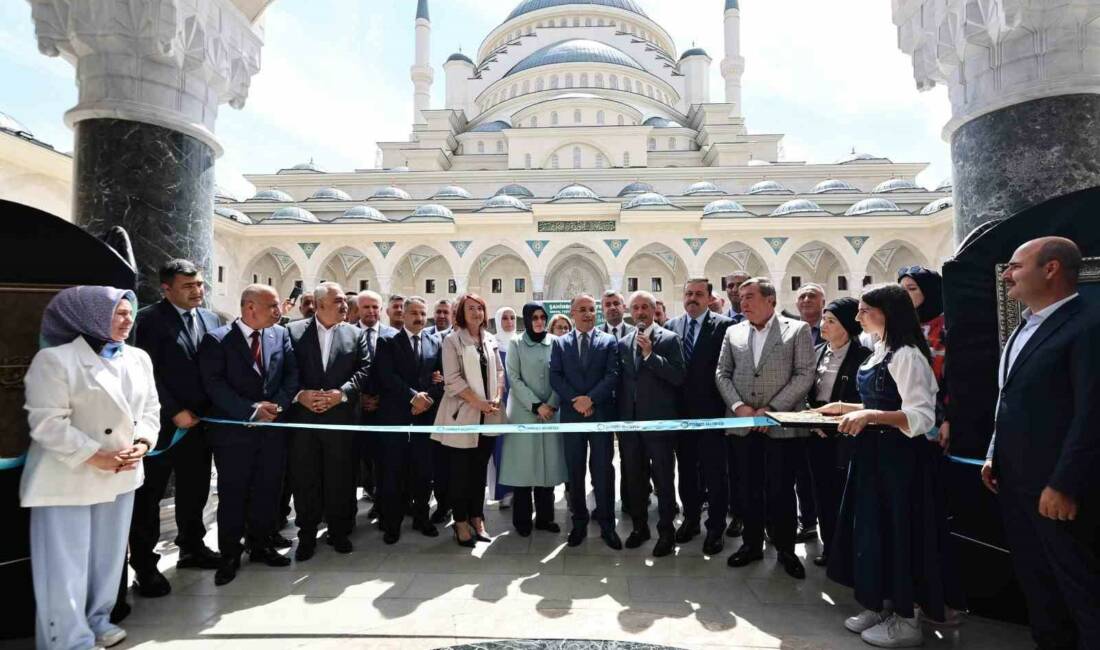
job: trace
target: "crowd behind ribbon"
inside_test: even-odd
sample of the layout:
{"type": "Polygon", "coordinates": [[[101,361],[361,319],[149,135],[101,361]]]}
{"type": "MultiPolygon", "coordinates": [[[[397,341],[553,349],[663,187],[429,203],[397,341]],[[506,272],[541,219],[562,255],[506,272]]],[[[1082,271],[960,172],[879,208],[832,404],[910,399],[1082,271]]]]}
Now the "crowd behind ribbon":
{"type": "MultiPolygon", "coordinates": [[[[249,285],[240,298],[240,316],[227,324],[204,307],[204,277],[190,261],[172,259],[160,272],[164,300],[137,313],[134,293],[107,287],[78,286],[60,292],[43,314],[42,341],[24,382],[32,441],[21,486],[21,503],[30,509],[38,645],[47,648],[111,647],[126,638],[116,619],[125,603],[127,549],[138,595],[165,596],[172,587],[157,567],[161,500],[174,473],[179,569],[212,569],[217,586],[235,580],[245,551],[251,561],[278,567],[310,561],[322,540],[337,554],[352,553],[360,487],[385,544],[398,544],[405,528],[432,538],[448,523],[456,545],[471,547],[494,540],[485,523],[486,496],[511,499],[513,529],[520,536],[561,533],[554,509],[556,487],[565,484],[569,548],[583,544],[595,519],[602,543],[614,550],[639,548],[654,539],[648,518],[656,497],[654,557],[687,552],[697,536],[705,555],[722,554],[726,538],[742,538],[726,562],[733,569],[761,561],[769,544],[780,567],[795,580],[807,576],[795,543],[821,541],[814,563],[854,592],[864,610],[843,623],[875,647],[910,647],[923,642],[921,620],[952,625],[965,607],[949,544],[942,472],[950,440],[947,349],[940,275],[918,266],[899,270],[898,283],[866,288],[860,298],[827,299],[825,288],[809,284],[798,291],[794,315],[782,312],[771,280],[736,272],[724,280],[728,309],[704,277],[685,281],[682,316],[668,320],[663,305],[647,292],[573,296],[568,315],[553,315],[539,301],[497,311],[493,334],[485,300],[474,293],[432,304],[421,298],[347,292],[330,282],[303,296],[297,321],[272,286],[249,285]],[[841,417],[837,433],[779,426],[725,430],[538,432],[492,433],[479,425],[632,422],[762,416],[810,409],[841,417]],[[217,552],[203,542],[212,463],[218,468],[217,552]],[[465,427],[458,432],[398,433],[342,429],[340,425],[465,427]],[[615,509],[617,487],[630,534],[620,540],[615,509]],[[292,500],[297,542],[282,537],[292,500]]],[[[1097,458],[1100,345],[1075,289],[1081,254],[1069,240],[1049,238],[1022,245],[1004,273],[1010,296],[1030,307],[1002,357],[997,434],[981,477],[999,497],[1036,638],[1042,648],[1100,647],[1100,592],[1091,465],[1097,458]]]]}

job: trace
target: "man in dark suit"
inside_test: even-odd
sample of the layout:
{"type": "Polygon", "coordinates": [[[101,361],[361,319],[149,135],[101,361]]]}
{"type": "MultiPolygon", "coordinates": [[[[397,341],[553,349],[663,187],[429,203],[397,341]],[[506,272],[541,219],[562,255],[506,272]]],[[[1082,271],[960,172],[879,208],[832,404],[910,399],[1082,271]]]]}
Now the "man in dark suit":
{"type": "Polygon", "coordinates": [[[130,532],[130,563],[136,574],[136,589],[143,597],[159,597],[171,592],[170,584],[157,569],[158,554],[153,551],[160,537],[160,506],[170,477],[175,472],[175,517],[178,531],[175,542],[180,550],[177,568],[217,569],[221,555],[210,550],[202,541],[206,533],[203,516],[210,489],[212,455],[206,436],[206,425],[198,419],[207,413],[209,400],[203,387],[197,359],[199,345],[205,333],[222,326],[215,313],[201,307],[205,297],[205,283],[201,272],[191,261],[176,259],[165,263],[159,271],[163,300],[140,311],[136,323],[135,344],[148,353],[153,364],[156,386],[161,405],[161,428],[156,455],[147,456],[144,463],[145,481],[136,492],[130,532]],[[172,445],[177,430],[186,431],[185,435],[172,445]]]}
{"type": "MultiPolygon", "coordinates": [[[[241,295],[241,317],[232,323],[207,333],[199,348],[199,364],[204,385],[212,403],[210,417],[236,421],[273,422],[291,405],[298,390],[298,369],[288,333],[277,324],[281,315],[278,294],[271,286],[250,284],[241,295]]],[[[261,561],[271,566],[288,566],[291,560],[279,554],[270,543],[276,527],[287,452],[287,433],[277,428],[217,424],[210,427],[209,436],[218,473],[218,533],[222,562],[215,576],[215,584],[220,586],[232,582],[240,565],[241,541],[247,531],[251,561],[261,561]]]]}
{"type": "MultiPolygon", "coordinates": [[[[427,305],[421,297],[409,297],[404,302],[404,329],[380,341],[376,363],[377,381],[381,394],[379,417],[382,425],[432,425],[443,394],[442,349],[440,337],[426,333],[427,305]]],[[[379,497],[383,540],[387,545],[399,541],[401,524],[406,512],[407,500],[412,502],[412,528],[429,537],[438,537],[438,529],[429,521],[429,504],[432,476],[434,444],[427,433],[397,434],[382,434],[379,439],[381,474],[379,497]]]]}
{"type": "MultiPolygon", "coordinates": [[[[611,289],[604,292],[601,299],[601,305],[605,321],[600,330],[605,333],[612,335],[616,341],[621,340],[630,333],[634,331],[634,327],[623,320],[627,307],[624,296],[617,290],[611,289]]],[[[630,513],[629,492],[626,485],[626,476],[625,472],[620,475],[619,489],[623,514],[630,513]]],[[[649,499],[649,477],[647,473],[645,477],[647,487],[645,494],[645,502],[648,507],[649,499]]],[[[617,435],[621,445],[621,436],[617,435]]]]}
{"type": "Polygon", "coordinates": [[[1007,342],[999,369],[1000,386],[994,435],[981,473],[984,484],[998,494],[1014,564],[1027,602],[1033,635],[1040,649],[1100,648],[1100,558],[1097,550],[1100,539],[1100,518],[1095,508],[1100,491],[1096,468],[1100,462],[1100,326],[1095,310],[1076,293],[1082,253],[1069,239],[1050,237],[1027,242],[1015,251],[1003,275],[1009,297],[1026,305],[1023,320],[1007,342]]]}
{"type": "MultiPolygon", "coordinates": [[[[809,439],[805,440],[807,463],[800,463],[796,470],[796,493],[798,502],[799,524],[796,541],[804,543],[818,541],[818,507],[815,497],[809,461],[809,439]]],[[[821,326],[826,297],[825,288],[815,283],[808,283],[800,287],[796,295],[796,305],[798,318],[809,325],[815,348],[824,342],[821,332],[821,326]]]]}
{"type": "Polygon", "coordinates": [[[729,318],[736,324],[744,320],[745,316],[741,313],[740,304],[739,291],[741,284],[751,277],[749,274],[743,271],[737,271],[732,274],[724,278],[725,288],[728,303],[728,307],[724,315],[729,318]]]}
{"type": "MultiPolygon", "coordinates": [[[[298,368],[300,389],[290,413],[292,421],[316,425],[320,424],[349,425],[359,421],[361,391],[368,379],[371,362],[363,330],[345,321],[348,309],[346,295],[336,283],[322,283],[314,292],[317,310],[313,318],[292,323],[288,329],[298,368]]],[[[357,515],[355,431],[303,429],[290,432],[291,472],[299,540],[295,555],[296,561],[306,561],[315,554],[317,530],[323,516],[328,526],[328,541],[338,553],[351,553],[352,547],[349,537],[357,515]]]]}
{"type": "MultiPolygon", "coordinates": [[[[715,372],[724,336],[732,321],[707,309],[709,282],[704,278],[692,278],[685,283],[683,300],[685,314],[669,322],[666,328],[676,333],[681,339],[686,370],[685,380],[679,395],[678,404],[681,417],[692,419],[724,418],[726,407],[715,381],[715,372]]],[[[721,430],[677,432],[676,455],[679,474],[679,494],[684,507],[684,520],[676,533],[676,543],[688,543],[700,530],[702,496],[699,484],[693,477],[701,476],[708,500],[707,534],[703,546],[704,554],[714,555],[722,551],[727,509],[728,483],[725,433],[721,430]]]]}
{"type": "MultiPolygon", "coordinates": [[[[575,327],[570,333],[553,341],[550,364],[550,382],[561,403],[560,417],[563,423],[613,421],[616,415],[614,390],[618,382],[620,367],[615,340],[612,336],[595,330],[596,314],[595,298],[582,293],[571,300],[571,314],[575,327]]],[[[589,519],[586,497],[586,460],[590,471],[596,505],[593,516],[600,525],[602,538],[611,549],[621,550],[622,542],[615,530],[614,505],[614,443],[610,432],[593,431],[585,433],[571,433],[564,436],[565,451],[570,488],[569,497],[574,524],[567,541],[569,546],[578,546],[586,538],[589,519]]]]}
{"type": "MultiPolygon", "coordinates": [[[[729,489],[727,502],[729,508],[730,522],[726,530],[726,536],[732,538],[741,536],[743,529],[743,512],[737,485],[737,464],[732,445],[727,444],[726,458],[729,489]]],[[[727,295],[728,307],[724,315],[731,319],[733,326],[746,319],[741,311],[739,293],[740,285],[751,277],[747,272],[737,271],[723,279],[724,287],[727,295]]]]}
{"type": "Polygon", "coordinates": [[[435,304],[434,311],[434,324],[424,329],[424,332],[428,334],[440,334],[451,329],[452,321],[452,315],[453,303],[448,299],[441,299],[435,304]]]}
{"type": "MultiPolygon", "coordinates": [[[[378,293],[369,290],[360,293],[357,298],[360,318],[359,327],[363,330],[369,354],[372,360],[376,353],[378,342],[383,336],[392,336],[397,330],[382,323],[381,319],[383,298],[378,293]]],[[[377,487],[379,472],[377,465],[377,434],[370,432],[360,432],[357,439],[360,461],[360,484],[364,489],[365,498],[369,501],[374,501],[377,487]]],[[[380,405],[378,390],[369,379],[368,384],[361,397],[362,420],[363,424],[379,424],[377,413],[380,405]]],[[[378,509],[372,508],[368,515],[368,519],[375,519],[378,509]]]]}
{"type": "MultiPolygon", "coordinates": [[[[685,375],[683,354],[679,335],[656,325],[653,320],[655,297],[646,291],[634,292],[630,300],[630,310],[637,328],[618,342],[621,372],[617,393],[619,418],[624,421],[645,421],[678,419],[677,402],[685,375]]],[[[621,432],[620,437],[620,464],[626,479],[633,529],[625,544],[627,548],[636,548],[651,538],[648,522],[647,492],[649,487],[646,476],[652,476],[658,502],[658,539],[652,552],[656,558],[670,554],[674,548],[675,488],[675,431],[648,432],[621,432]]],[[[693,472],[688,480],[697,481],[697,473],[693,472]]]]}

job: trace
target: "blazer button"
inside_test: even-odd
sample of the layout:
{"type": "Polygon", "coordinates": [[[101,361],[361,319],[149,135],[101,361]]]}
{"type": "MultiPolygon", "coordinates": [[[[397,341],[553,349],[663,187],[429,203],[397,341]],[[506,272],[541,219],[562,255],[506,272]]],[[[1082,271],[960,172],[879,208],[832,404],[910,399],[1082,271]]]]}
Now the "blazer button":
{"type": "Polygon", "coordinates": [[[112,429],[108,428],[106,429],[105,429],[104,433],[108,435],[111,434],[112,434],[112,429]]]}

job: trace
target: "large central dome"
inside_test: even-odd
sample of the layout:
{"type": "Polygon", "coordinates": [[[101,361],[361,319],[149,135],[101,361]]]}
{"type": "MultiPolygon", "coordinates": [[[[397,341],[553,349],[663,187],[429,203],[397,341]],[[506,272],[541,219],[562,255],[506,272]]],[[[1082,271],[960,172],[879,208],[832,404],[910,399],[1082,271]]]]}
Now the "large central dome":
{"type": "Polygon", "coordinates": [[[522,60],[504,75],[505,77],[540,66],[570,63],[604,63],[625,66],[640,70],[645,69],[629,55],[616,48],[601,42],[585,39],[571,39],[548,45],[534,52],[522,60]]]}
{"type": "Polygon", "coordinates": [[[510,20],[525,14],[543,9],[567,5],[596,5],[610,7],[624,10],[648,17],[638,4],[632,0],[523,0],[511,13],[506,20],[510,20]]]}

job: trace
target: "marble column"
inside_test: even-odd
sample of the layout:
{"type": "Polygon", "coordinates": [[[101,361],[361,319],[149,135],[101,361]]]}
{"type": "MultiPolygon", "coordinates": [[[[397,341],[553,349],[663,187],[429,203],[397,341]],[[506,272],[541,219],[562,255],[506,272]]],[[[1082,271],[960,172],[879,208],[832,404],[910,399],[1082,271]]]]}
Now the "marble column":
{"type": "Polygon", "coordinates": [[[926,89],[939,84],[947,85],[953,115],[944,130],[944,138],[951,143],[956,219],[957,242],[983,223],[1003,219],[1023,209],[1077,190],[1100,185],[1100,68],[1097,64],[1100,34],[1095,25],[1100,15],[1100,0],[1073,0],[1069,2],[975,2],[963,0],[894,0],[893,19],[899,30],[899,47],[912,57],[917,88],[926,89]]]}
{"type": "Polygon", "coordinates": [[[258,71],[263,32],[254,15],[244,14],[232,0],[143,0],[129,3],[74,0],[30,0],[40,52],[48,56],[61,56],[75,66],[80,101],[64,117],[74,131],[74,222],[101,236],[114,226],[123,226],[130,236],[138,266],[140,303],[148,304],[160,298],[157,270],[168,258],[189,258],[213,278],[213,204],[214,162],[223,150],[213,134],[219,105],[244,106],[252,76],[258,71]]]}

